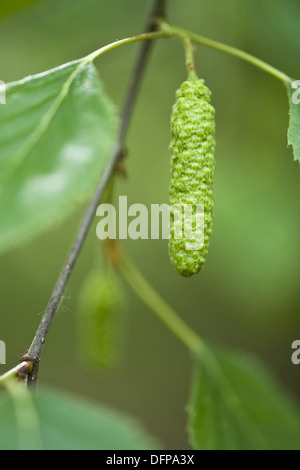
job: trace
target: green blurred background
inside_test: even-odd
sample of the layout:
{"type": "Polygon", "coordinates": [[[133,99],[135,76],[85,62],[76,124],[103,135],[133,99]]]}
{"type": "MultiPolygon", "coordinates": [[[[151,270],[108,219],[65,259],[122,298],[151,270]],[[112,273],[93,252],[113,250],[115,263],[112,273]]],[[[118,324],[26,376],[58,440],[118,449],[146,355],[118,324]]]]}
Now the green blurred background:
{"type": "MultiPolygon", "coordinates": [[[[300,396],[299,369],[291,363],[291,343],[299,338],[300,272],[300,169],[287,146],[288,109],[285,88],[272,77],[237,59],[198,45],[196,55],[198,73],[212,90],[217,124],[217,162],[214,230],[207,263],[203,271],[192,279],[180,278],[169,264],[166,241],[127,241],[123,244],[150,281],[188,323],[206,339],[235,348],[241,348],[258,354],[293,395],[300,396]]],[[[78,290],[94,261],[96,237],[93,227],[75,271],[61,308],[50,332],[42,361],[40,378],[42,383],[70,391],[132,414],[170,449],[187,448],[186,425],[186,404],[188,399],[192,367],[188,352],[129,290],[128,317],[123,358],[117,369],[106,374],[85,370],[78,359],[76,319],[78,290]]],[[[84,55],[112,41],[139,33],[151,8],[151,0],[41,0],[15,14],[7,15],[0,20],[0,79],[9,82],[39,72],[84,55]]],[[[300,5],[298,0],[169,0],[168,15],[172,23],[243,49],[263,59],[294,77],[299,79],[299,25],[300,5]]],[[[176,39],[157,41],[145,78],[127,140],[129,155],[127,166],[128,178],[118,183],[118,193],[128,196],[129,203],[162,203],[168,201],[169,159],[169,119],[175,91],[186,76],[182,44],[176,39]]],[[[14,365],[29,346],[85,207],[81,207],[70,219],[33,242],[3,256],[0,262],[0,338],[7,344],[7,366],[0,366],[3,372],[14,365]]],[[[138,46],[130,45],[107,54],[96,62],[108,92],[117,105],[121,106],[138,46]]]]}

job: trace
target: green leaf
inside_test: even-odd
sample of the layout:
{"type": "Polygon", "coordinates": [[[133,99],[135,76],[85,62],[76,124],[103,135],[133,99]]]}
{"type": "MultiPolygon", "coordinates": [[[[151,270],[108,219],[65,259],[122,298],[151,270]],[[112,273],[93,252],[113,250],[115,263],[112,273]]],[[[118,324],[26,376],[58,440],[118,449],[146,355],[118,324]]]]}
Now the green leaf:
{"type": "Polygon", "coordinates": [[[300,425],[299,412],[291,400],[285,395],[263,367],[254,359],[240,354],[221,349],[211,348],[204,348],[201,353],[198,360],[196,377],[189,412],[189,428],[192,442],[195,448],[203,450],[300,450],[300,425]]]}
{"type": "Polygon", "coordinates": [[[76,203],[82,202],[91,196],[110,156],[116,134],[117,124],[114,107],[105,95],[96,70],[92,64],[81,61],[76,61],[39,75],[33,76],[7,86],[6,100],[8,104],[0,106],[0,218],[1,222],[0,239],[0,253],[13,246],[29,240],[47,228],[51,227],[72,211],[76,203]]]}
{"type": "Polygon", "coordinates": [[[298,160],[300,163],[300,93],[296,91],[299,90],[300,82],[298,82],[298,87],[296,81],[292,81],[294,82],[287,84],[290,107],[290,121],[288,133],[288,144],[292,145],[294,153],[295,160],[298,160]],[[294,83],[296,88],[291,85],[294,83]]]}
{"type": "Polygon", "coordinates": [[[7,14],[14,13],[20,9],[28,6],[31,4],[36,2],[38,0],[1,0],[0,7],[0,17],[6,16],[7,14]]]}
{"type": "MultiPolygon", "coordinates": [[[[67,395],[46,391],[39,391],[32,400],[36,409],[39,429],[36,430],[43,449],[50,450],[142,450],[158,448],[155,440],[148,436],[144,430],[130,418],[118,413],[99,406],[93,405],[67,395]]],[[[20,449],[20,434],[29,432],[30,424],[30,413],[27,417],[27,422],[21,423],[24,429],[20,429],[20,420],[16,420],[16,410],[13,401],[9,395],[3,392],[0,396],[0,450],[11,450],[20,449]]]]}

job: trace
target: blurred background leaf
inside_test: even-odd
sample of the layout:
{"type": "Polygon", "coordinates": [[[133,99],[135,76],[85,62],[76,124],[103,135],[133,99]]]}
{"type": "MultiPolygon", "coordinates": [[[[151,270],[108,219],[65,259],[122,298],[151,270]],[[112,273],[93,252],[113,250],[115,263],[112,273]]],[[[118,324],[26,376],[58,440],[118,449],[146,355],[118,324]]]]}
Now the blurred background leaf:
{"type": "Polygon", "coordinates": [[[190,433],[192,441],[196,449],[205,450],[296,450],[300,448],[300,416],[299,411],[261,365],[258,361],[241,353],[219,348],[204,346],[199,355],[196,375],[194,383],[192,400],[189,406],[190,416],[190,433]]]}
{"type": "Polygon", "coordinates": [[[0,9],[0,18],[9,14],[17,11],[34,3],[39,0],[1,0],[0,9]]]}
{"type": "MultiPolygon", "coordinates": [[[[214,229],[206,266],[193,280],[181,279],[169,263],[167,242],[163,240],[124,241],[124,247],[143,269],[148,280],[201,336],[216,343],[242,348],[258,354],[278,376],[295,397],[300,397],[299,369],[291,363],[291,345],[300,330],[299,304],[300,254],[299,250],[300,228],[299,220],[300,188],[299,164],[293,161],[291,148],[287,148],[288,104],[282,84],[250,65],[216,51],[197,46],[196,61],[198,75],[204,78],[212,91],[212,101],[216,111],[217,138],[214,229]]],[[[41,376],[42,382],[76,391],[139,417],[169,449],[187,448],[186,411],[191,371],[190,356],[130,291],[128,341],[122,362],[115,372],[96,375],[82,369],[77,358],[75,311],[79,289],[95,257],[96,230],[94,225],[73,276],[60,312],[54,322],[43,357],[41,376]]],[[[151,7],[151,0],[112,0],[106,3],[95,0],[41,0],[31,8],[0,21],[0,79],[9,82],[81,57],[107,43],[140,32],[151,7]]],[[[176,89],[186,77],[183,49],[179,39],[157,41],[150,61],[127,140],[129,155],[126,161],[128,178],[117,183],[119,193],[128,196],[128,203],[162,203],[168,201],[170,154],[168,148],[170,137],[169,122],[176,89]]],[[[253,53],[297,79],[299,75],[299,28],[294,26],[300,13],[299,0],[242,0],[185,0],[171,0],[169,4],[169,20],[178,25],[253,53]]],[[[30,244],[2,256],[0,271],[0,339],[6,341],[8,364],[0,367],[0,372],[15,364],[30,343],[82,214],[83,208],[59,226],[30,244]]],[[[122,102],[138,45],[131,45],[105,55],[96,62],[108,92],[119,106],[122,102]]]]}
{"type": "MultiPolygon", "coordinates": [[[[135,422],[128,417],[106,408],[92,404],[76,398],[56,392],[43,390],[33,396],[33,404],[36,410],[42,447],[43,450],[142,450],[158,448],[157,442],[146,433],[139,424],[135,422]]],[[[28,450],[19,446],[20,433],[26,432],[26,422],[22,423],[25,429],[20,429],[20,423],[16,419],[15,408],[10,396],[2,393],[0,397],[0,411],[1,415],[0,430],[0,442],[1,450],[28,450]]]]}

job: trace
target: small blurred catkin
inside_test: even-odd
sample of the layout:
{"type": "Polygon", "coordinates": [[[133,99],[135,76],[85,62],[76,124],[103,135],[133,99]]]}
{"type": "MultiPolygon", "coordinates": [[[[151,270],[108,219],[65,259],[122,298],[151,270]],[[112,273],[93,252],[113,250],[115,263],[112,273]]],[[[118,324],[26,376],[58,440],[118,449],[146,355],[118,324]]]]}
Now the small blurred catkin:
{"type": "Polygon", "coordinates": [[[83,361],[88,365],[105,369],[113,367],[117,362],[122,341],[124,298],[121,286],[114,272],[109,272],[95,271],[90,273],[84,284],[81,291],[79,301],[79,329],[80,355],[83,361]]]}
{"type": "Polygon", "coordinates": [[[187,244],[190,240],[186,237],[182,229],[183,238],[176,238],[176,225],[177,221],[171,211],[171,220],[169,250],[171,262],[180,274],[187,277],[199,272],[205,261],[208,249],[209,240],[212,229],[213,199],[213,182],[215,167],[215,132],[214,109],[210,103],[211,91],[204,85],[204,80],[198,79],[184,82],[176,94],[177,100],[173,107],[171,119],[171,133],[172,137],[170,148],[172,153],[171,162],[171,178],[169,192],[169,200],[170,206],[176,205],[180,207],[184,215],[184,205],[193,205],[193,230],[195,226],[195,207],[201,205],[204,211],[204,240],[200,249],[187,249],[187,244]]]}

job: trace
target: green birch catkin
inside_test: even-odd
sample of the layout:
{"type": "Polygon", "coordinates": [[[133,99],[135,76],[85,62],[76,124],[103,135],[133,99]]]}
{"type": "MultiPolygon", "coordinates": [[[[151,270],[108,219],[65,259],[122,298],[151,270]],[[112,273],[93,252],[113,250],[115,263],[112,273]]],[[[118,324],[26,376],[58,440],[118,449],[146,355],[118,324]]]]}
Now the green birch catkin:
{"type": "Polygon", "coordinates": [[[94,271],[89,275],[84,284],[80,294],[79,303],[80,322],[79,327],[80,353],[83,360],[89,365],[104,368],[109,368],[114,366],[117,361],[121,343],[122,329],[123,297],[120,285],[116,277],[113,272],[108,272],[94,271]]]}
{"type": "MultiPolygon", "coordinates": [[[[188,239],[184,236],[180,239],[176,238],[176,226],[177,222],[171,211],[171,219],[169,249],[170,258],[173,265],[180,274],[187,277],[199,272],[205,261],[208,249],[208,244],[212,229],[213,197],[213,181],[215,166],[214,156],[215,152],[215,134],[214,109],[210,103],[211,92],[205,85],[203,80],[197,79],[184,82],[176,94],[177,100],[173,107],[171,119],[171,132],[172,138],[170,148],[172,152],[171,163],[171,177],[169,193],[170,206],[178,205],[183,209],[185,204],[191,204],[194,208],[198,205],[202,205],[204,210],[204,241],[200,249],[187,249],[188,239]]],[[[193,228],[195,228],[195,215],[193,211],[193,228]]]]}

